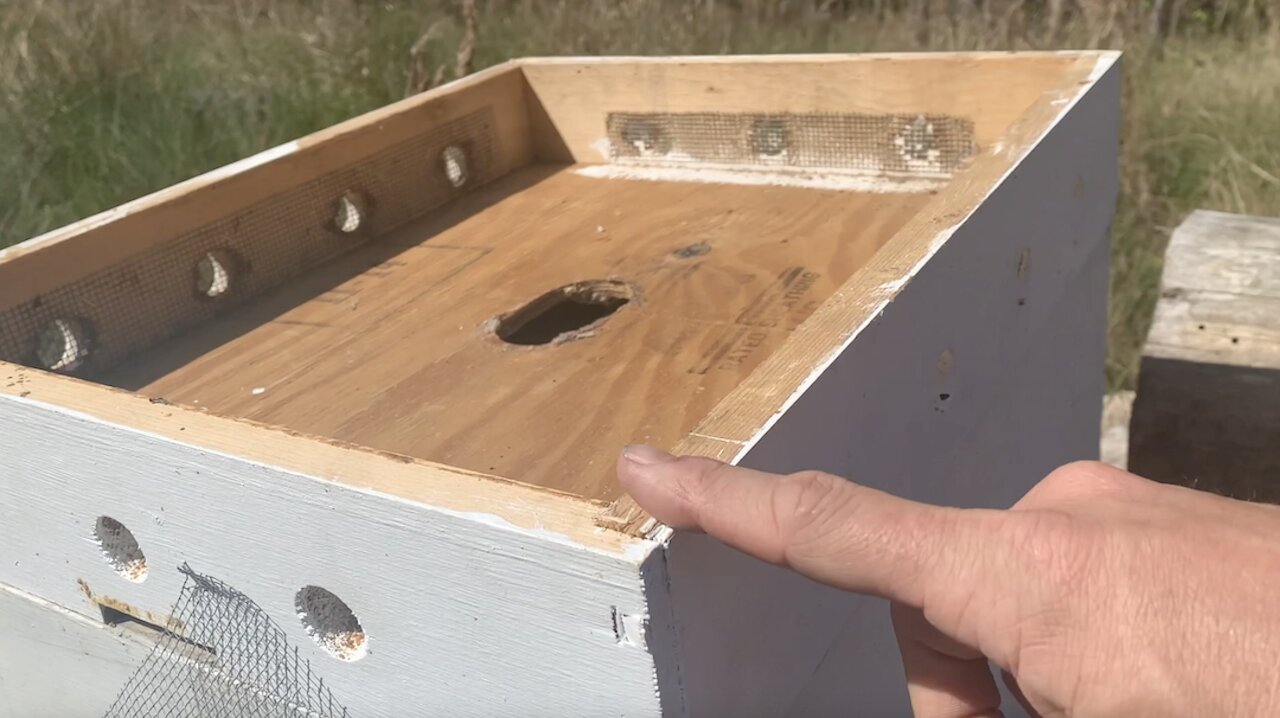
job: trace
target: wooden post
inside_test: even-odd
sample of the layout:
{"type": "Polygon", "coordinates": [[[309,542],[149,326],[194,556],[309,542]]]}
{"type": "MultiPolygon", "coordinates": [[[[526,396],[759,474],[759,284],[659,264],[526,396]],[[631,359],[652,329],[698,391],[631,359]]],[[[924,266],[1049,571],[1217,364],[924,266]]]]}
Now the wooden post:
{"type": "Polygon", "coordinates": [[[1280,501],[1280,220],[1197,210],[1175,231],[1167,251],[1160,298],[1142,361],[1139,387],[1131,423],[1130,469],[1142,475],[1240,498],[1272,502],[1280,501]]]}

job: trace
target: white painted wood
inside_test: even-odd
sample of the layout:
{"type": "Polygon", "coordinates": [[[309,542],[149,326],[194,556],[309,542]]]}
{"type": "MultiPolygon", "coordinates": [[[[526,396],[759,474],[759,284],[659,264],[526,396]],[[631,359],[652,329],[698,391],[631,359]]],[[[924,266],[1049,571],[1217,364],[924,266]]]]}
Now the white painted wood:
{"type": "Polygon", "coordinates": [[[224,581],[256,601],[301,649],[337,699],[362,716],[441,715],[613,715],[642,716],[658,714],[653,661],[641,634],[620,645],[613,618],[646,614],[640,569],[650,545],[640,541],[621,553],[582,548],[544,532],[518,529],[485,515],[462,515],[209,451],[18,397],[0,396],[0,580],[92,619],[101,615],[80,587],[155,614],[166,614],[179,592],[181,562],[224,581]],[[294,611],[294,594],[305,585],[321,585],[350,605],[368,635],[368,656],[356,662],[341,662],[322,652],[304,631],[294,611]],[[129,527],[147,558],[148,574],[141,584],[122,579],[103,559],[91,536],[95,520],[105,514],[129,527]]]}
{"type": "Polygon", "coordinates": [[[4,585],[0,585],[0,718],[100,718],[133,672],[151,650],[147,637],[127,630],[107,626],[4,585]]]}
{"type": "MultiPolygon", "coordinates": [[[[909,498],[950,505],[1007,507],[1058,464],[1098,457],[1105,345],[1109,226],[1117,193],[1120,68],[1104,60],[1096,83],[1064,111],[1057,122],[978,209],[960,223],[899,292],[740,458],[741,464],[768,471],[827,470],[909,498]]],[[[885,605],[881,601],[839,593],[737,554],[704,536],[676,533],[667,550],[679,675],[690,715],[909,715],[905,687],[885,605]]],[[[1019,714],[1012,702],[1006,715],[1019,714]]]]}

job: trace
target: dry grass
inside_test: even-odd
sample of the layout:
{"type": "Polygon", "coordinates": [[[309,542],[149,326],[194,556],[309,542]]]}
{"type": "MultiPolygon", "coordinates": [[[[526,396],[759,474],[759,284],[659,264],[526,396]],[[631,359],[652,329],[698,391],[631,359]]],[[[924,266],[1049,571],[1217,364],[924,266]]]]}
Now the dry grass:
{"type": "Polygon", "coordinates": [[[359,0],[28,0],[0,4],[0,247],[455,77],[514,56],[560,54],[649,54],[952,49],[1023,49],[1101,45],[1125,48],[1127,77],[1121,199],[1114,237],[1109,385],[1129,387],[1155,297],[1160,255],[1170,229],[1194,206],[1280,216],[1280,30],[1280,1],[1105,0],[626,0],[601,4],[519,0],[444,3],[359,0]]]}

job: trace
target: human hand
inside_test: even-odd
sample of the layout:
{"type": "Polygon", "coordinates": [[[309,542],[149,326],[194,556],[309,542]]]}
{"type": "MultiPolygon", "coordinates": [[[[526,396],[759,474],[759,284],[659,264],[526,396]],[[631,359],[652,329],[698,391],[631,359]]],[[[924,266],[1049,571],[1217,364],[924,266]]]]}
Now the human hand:
{"type": "Polygon", "coordinates": [[[677,458],[646,446],[629,446],[617,460],[620,483],[647,512],[671,527],[704,531],[737,549],[836,587],[889,599],[914,713],[920,718],[999,717],[1000,698],[987,659],[1004,670],[1006,681],[1028,710],[1041,716],[1280,716],[1280,507],[1248,503],[1147,480],[1100,463],[1077,463],[1055,470],[1009,510],[955,509],[912,502],[817,471],[777,476],[701,458],[677,458]]]}

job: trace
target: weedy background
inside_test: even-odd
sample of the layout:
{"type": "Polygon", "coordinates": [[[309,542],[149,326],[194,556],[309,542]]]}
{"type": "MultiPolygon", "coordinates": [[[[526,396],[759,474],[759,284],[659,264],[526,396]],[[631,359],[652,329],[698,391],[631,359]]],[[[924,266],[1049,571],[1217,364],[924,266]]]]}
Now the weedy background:
{"type": "Polygon", "coordinates": [[[1156,296],[1162,250],[1170,231],[1192,207],[1280,216],[1280,0],[618,0],[607,2],[552,0],[462,0],[457,2],[340,0],[0,0],[0,247],[18,241],[483,67],[517,56],[571,54],[656,54],[988,49],[1120,48],[1126,51],[1122,195],[1114,231],[1108,384],[1113,389],[1133,386],[1136,363],[1156,296]]]}

